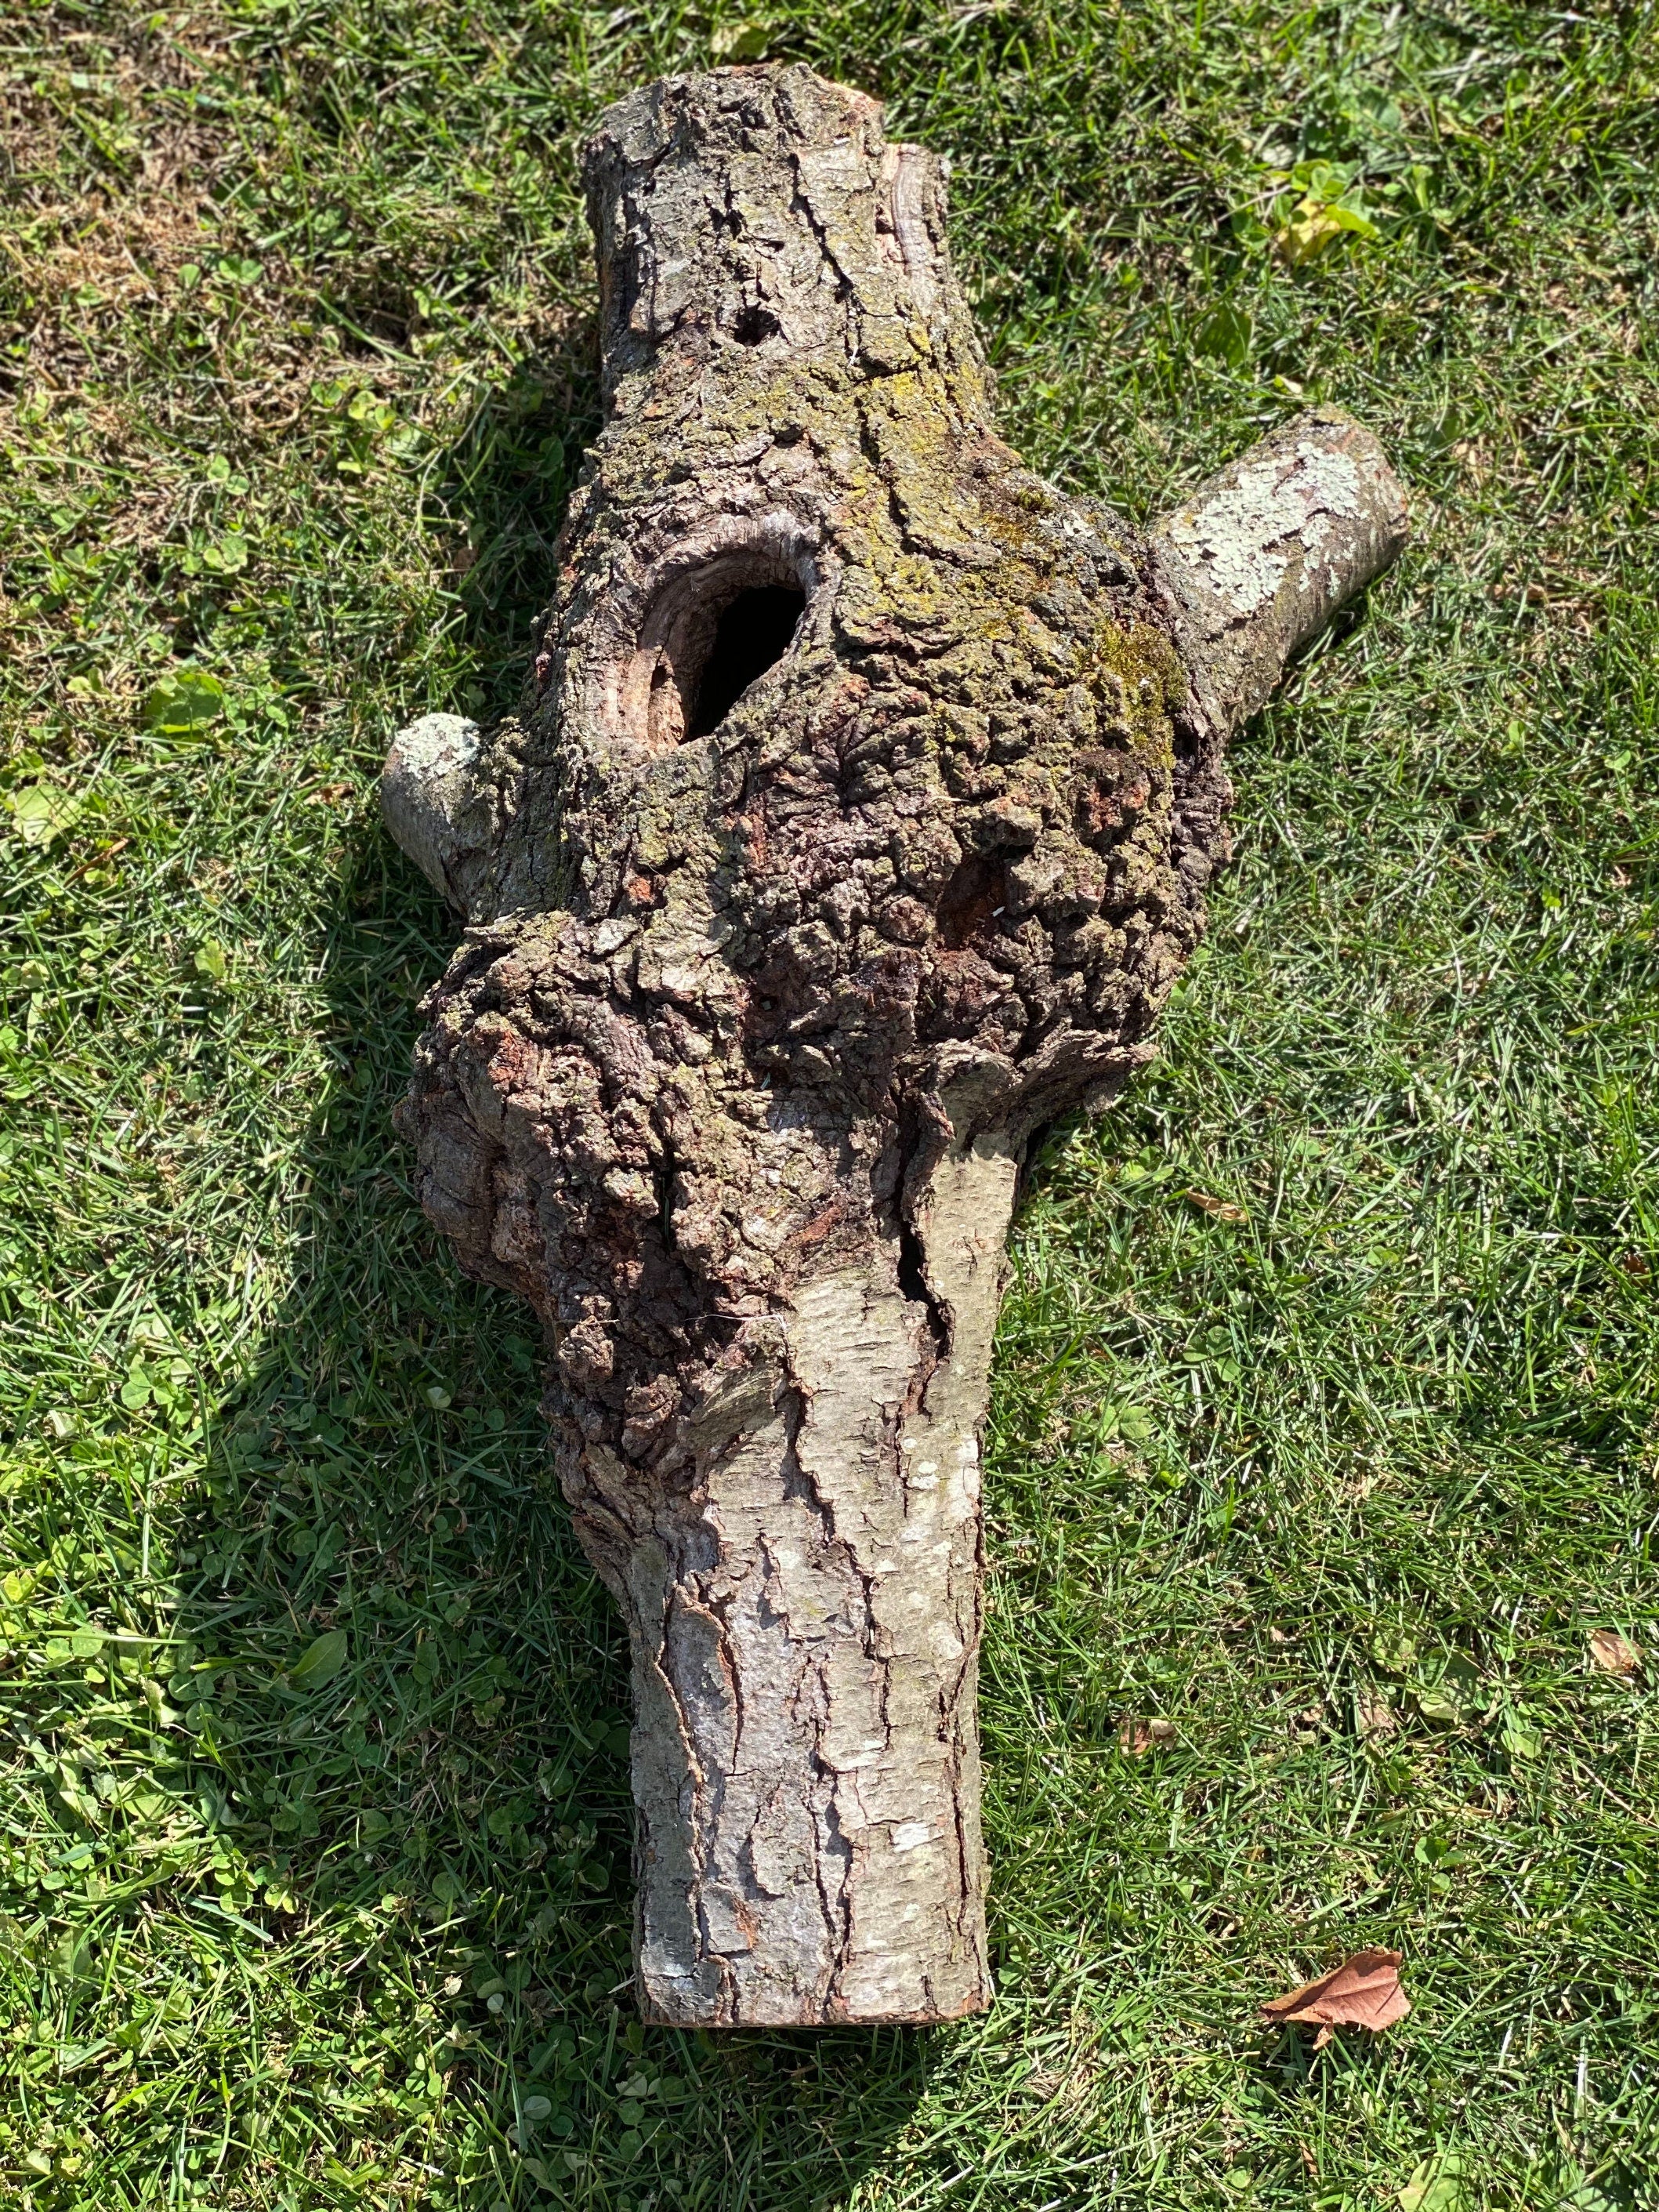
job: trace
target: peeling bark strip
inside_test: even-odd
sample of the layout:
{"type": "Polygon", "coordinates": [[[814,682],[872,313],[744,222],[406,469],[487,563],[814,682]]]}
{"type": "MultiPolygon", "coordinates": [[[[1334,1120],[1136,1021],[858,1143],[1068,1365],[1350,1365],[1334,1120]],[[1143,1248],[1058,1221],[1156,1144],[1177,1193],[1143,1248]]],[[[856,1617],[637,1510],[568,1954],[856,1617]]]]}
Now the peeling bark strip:
{"type": "Polygon", "coordinates": [[[419,1150],[421,1200],[472,1275],[520,1291],[550,1334],[559,1472],[584,1544],[624,1608],[634,1655],[639,1990],[649,2018],[708,2025],[945,2021],[988,2002],[975,1689],[982,1605],[979,1448],[1006,1229],[1026,1145],[1056,1115],[1109,1097],[1151,1054],[1154,1018],[1203,927],[1203,886],[1226,854],[1224,736],[1268,693],[1289,656],[1400,550],[1405,504],[1373,439],[1340,415],[1306,415],[1215,479],[1149,536],[1030,475],[994,432],[988,373],[946,251],[941,164],[921,149],[885,143],[876,104],[793,64],[659,82],[609,111],[586,156],[603,296],[607,421],[572,507],[524,714],[489,731],[432,716],[398,738],[381,787],[391,830],[469,921],[429,1015],[399,1126],[419,1150]]]}

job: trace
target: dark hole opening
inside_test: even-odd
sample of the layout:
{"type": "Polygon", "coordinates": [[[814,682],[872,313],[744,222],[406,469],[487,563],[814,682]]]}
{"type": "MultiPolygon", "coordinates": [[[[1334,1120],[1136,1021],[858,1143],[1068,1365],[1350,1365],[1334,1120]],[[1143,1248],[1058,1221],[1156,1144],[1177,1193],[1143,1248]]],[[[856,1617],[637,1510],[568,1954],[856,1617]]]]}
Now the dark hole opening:
{"type": "Polygon", "coordinates": [[[945,888],[936,908],[936,922],[941,944],[948,950],[960,950],[991,936],[997,911],[1006,902],[1006,869],[1002,860],[984,854],[969,854],[958,865],[945,888]]]}
{"type": "Polygon", "coordinates": [[[806,604],[802,590],[781,585],[747,588],[731,602],[720,617],[708,659],[702,672],[688,735],[696,738],[716,728],[750,685],[783,657],[806,604]]]}
{"type": "Polygon", "coordinates": [[[732,326],[733,334],[740,343],[745,346],[753,346],[778,333],[781,326],[776,318],[766,308],[750,305],[742,310],[732,326]]]}

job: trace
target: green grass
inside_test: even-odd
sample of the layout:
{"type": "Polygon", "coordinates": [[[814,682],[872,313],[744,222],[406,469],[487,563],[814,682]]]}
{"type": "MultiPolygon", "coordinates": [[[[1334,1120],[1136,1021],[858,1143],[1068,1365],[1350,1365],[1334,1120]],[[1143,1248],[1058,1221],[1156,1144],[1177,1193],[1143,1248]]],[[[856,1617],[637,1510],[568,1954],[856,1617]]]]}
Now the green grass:
{"type": "Polygon", "coordinates": [[[1597,1627],[1657,1645],[1656,876],[1659,19],[1653,8],[1069,1],[785,0],[755,19],[526,0],[228,0],[175,10],[15,0],[0,28],[9,210],[0,270],[3,954],[0,1257],[0,2203],[28,2212],[168,2205],[619,2212],[1178,2212],[1208,2206],[1588,2212],[1659,2204],[1656,1673],[1615,1680],[1586,1655],[1597,1627]],[[526,1316],[459,1279],[416,1212],[387,1117],[451,925],[375,828],[371,782],[389,731],[418,710],[513,700],[568,485],[594,425],[593,297],[574,149],[599,106],[648,74],[760,46],[882,92],[897,128],[952,152],[957,247],[1000,372],[1008,431],[1038,466],[1145,514],[1307,398],[1342,401],[1376,427],[1414,485],[1415,548],[1236,750],[1239,851],[1153,1072],[1109,1120],[1050,1143],[1022,1220],[994,1395],[984,1717],[998,2006],[951,2033],[692,2038],[641,2030],[628,2012],[625,1677],[616,1623],[549,1492],[526,1316]],[[1255,2004],[1370,1942],[1401,1947],[1413,2014],[1374,2048],[1263,2035],[1255,2004]],[[1319,159],[1374,228],[1291,268],[1271,242],[1319,159]],[[1119,1728],[1157,1716],[1175,1740],[1135,1758],[1119,1728]]]}

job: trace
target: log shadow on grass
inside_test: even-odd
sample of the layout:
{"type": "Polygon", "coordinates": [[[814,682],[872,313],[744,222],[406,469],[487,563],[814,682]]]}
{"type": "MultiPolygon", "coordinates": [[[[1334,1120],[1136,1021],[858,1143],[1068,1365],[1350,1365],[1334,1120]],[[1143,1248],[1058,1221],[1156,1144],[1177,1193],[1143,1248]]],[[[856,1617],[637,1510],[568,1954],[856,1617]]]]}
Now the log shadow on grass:
{"type": "MultiPolygon", "coordinates": [[[[344,2099],[319,2073],[304,2125],[290,2075],[264,2134],[285,2174],[326,2158],[392,2179],[410,2158],[446,2178],[434,2206],[767,2207],[769,2212],[838,2205],[912,2117],[941,2039],[910,2031],[695,2035],[640,2027],[629,1989],[631,1893],[626,1654],[618,1616],[577,1547],[554,1485],[538,1401],[542,1358],[533,1318],[506,1293],[466,1283],[412,1200],[409,1161],[389,1124],[420,1023],[413,1002],[443,968],[453,922],[369,816],[353,837],[323,935],[333,1079],[312,1121],[285,1241],[301,1257],[288,1303],[211,1426],[206,1482],[178,1538],[179,1732],[222,1839],[219,1907],[270,1948],[300,1945],[330,2017],[378,2024],[380,2054],[344,2099]]],[[[550,432],[522,394],[495,424],[474,419],[453,475],[479,516],[473,541],[494,548],[466,611],[472,652],[499,695],[514,681],[552,540],[550,432]]]]}
{"type": "Polygon", "coordinates": [[[574,318],[554,341],[515,364],[510,374],[485,391],[452,439],[425,492],[428,523],[451,540],[463,637],[477,668],[477,687],[467,698],[433,701],[434,707],[482,714],[510,712],[529,666],[532,623],[551,597],[554,547],[583,459],[599,428],[597,322],[586,316],[574,318]]]}

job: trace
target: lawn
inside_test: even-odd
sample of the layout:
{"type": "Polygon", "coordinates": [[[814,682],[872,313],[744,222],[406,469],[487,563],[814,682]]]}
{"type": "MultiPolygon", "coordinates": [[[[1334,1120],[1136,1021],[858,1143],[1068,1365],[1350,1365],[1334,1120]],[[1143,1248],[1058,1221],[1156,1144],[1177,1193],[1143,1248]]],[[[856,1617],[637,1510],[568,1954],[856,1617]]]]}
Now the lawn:
{"type": "Polygon", "coordinates": [[[1257,0],[782,0],[753,15],[528,0],[216,0],[175,8],[14,0],[0,28],[6,205],[0,262],[0,2203],[27,2212],[143,2206],[497,2212],[1180,2212],[1222,2205],[1383,2212],[1624,2212],[1659,2204],[1659,1578],[1655,1573],[1659,1170],[1656,448],[1659,430],[1659,14],[1650,3],[1267,6],[1257,0]],[[594,301],[575,148],[602,105],[654,72],[761,53],[794,56],[884,95],[895,128],[952,155],[956,246],[998,368],[1007,433],[1042,470],[1145,516],[1304,401],[1337,400],[1375,426],[1413,488],[1414,547],[1235,747],[1238,853],[1151,1073],[1104,1121],[1054,1133],[1018,1225],[988,1439],[991,1579],[983,1694],[997,2007],[953,2031],[701,2037],[641,2029],[629,2010],[626,1674],[617,1626],[550,1489],[527,1315],[464,1281],[417,1212],[389,1115],[453,925],[376,826],[373,779],[390,732],[420,711],[514,702],[563,501],[595,422],[594,301]],[[1399,1947],[1413,2014],[1375,2045],[1264,2033],[1255,2006],[1366,1943],[1399,1947]],[[1645,1655],[1632,1669],[1597,1661],[1597,1631],[1645,1655]]]}

